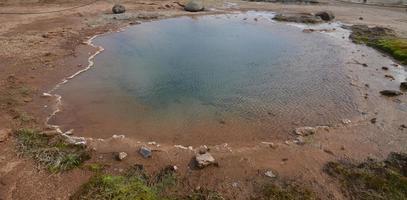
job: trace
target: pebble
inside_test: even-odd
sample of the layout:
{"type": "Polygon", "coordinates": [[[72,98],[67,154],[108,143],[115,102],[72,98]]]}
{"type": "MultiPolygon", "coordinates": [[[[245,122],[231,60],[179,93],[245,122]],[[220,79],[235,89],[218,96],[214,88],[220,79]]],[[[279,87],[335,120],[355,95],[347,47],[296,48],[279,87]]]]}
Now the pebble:
{"type": "Polygon", "coordinates": [[[121,161],[125,159],[128,155],[126,152],[119,152],[118,154],[117,152],[116,159],[119,161],[121,161]]]}
{"type": "Polygon", "coordinates": [[[276,178],[276,176],[271,170],[267,170],[269,171],[266,171],[264,175],[271,178],[276,178]]]}

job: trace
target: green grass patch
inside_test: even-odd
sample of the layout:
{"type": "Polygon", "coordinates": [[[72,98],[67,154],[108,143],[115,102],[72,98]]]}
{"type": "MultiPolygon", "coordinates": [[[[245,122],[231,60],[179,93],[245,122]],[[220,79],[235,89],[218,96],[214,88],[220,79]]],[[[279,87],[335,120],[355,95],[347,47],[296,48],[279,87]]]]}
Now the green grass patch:
{"type": "Polygon", "coordinates": [[[204,189],[200,188],[202,189],[196,190],[191,194],[186,197],[185,197],[181,199],[190,200],[226,200],[217,192],[212,190],[204,189]]]}
{"type": "Polygon", "coordinates": [[[278,182],[274,182],[272,183],[268,183],[264,185],[263,184],[262,191],[263,199],[272,200],[312,200],[317,199],[317,198],[314,193],[306,188],[302,187],[295,183],[288,182],[276,183],[278,182]]]}
{"type": "Polygon", "coordinates": [[[89,159],[89,154],[83,146],[77,145],[69,144],[65,142],[63,136],[48,136],[40,134],[38,131],[30,129],[22,129],[17,131],[16,135],[17,139],[17,144],[19,151],[28,156],[32,157],[39,165],[47,168],[52,172],[57,172],[69,170],[79,166],[86,160],[89,159]]]}
{"type": "Polygon", "coordinates": [[[338,179],[342,187],[343,191],[350,199],[363,200],[407,200],[407,154],[395,153],[391,153],[385,161],[378,162],[380,161],[369,160],[360,164],[356,164],[349,162],[341,161],[343,162],[331,162],[327,163],[324,169],[329,175],[338,179]]]}
{"type": "Polygon", "coordinates": [[[167,167],[162,170],[154,177],[149,177],[145,172],[141,165],[135,165],[127,170],[121,175],[117,175],[99,174],[90,179],[90,181],[82,186],[81,189],[74,194],[70,199],[77,200],[88,200],[92,199],[105,200],[125,200],[129,199],[134,200],[162,200],[179,199],[171,196],[166,191],[177,184],[177,179],[176,174],[172,167],[167,167]]]}
{"type": "Polygon", "coordinates": [[[388,54],[403,64],[407,64],[407,39],[402,38],[398,38],[392,30],[387,28],[379,27],[369,27],[365,25],[355,25],[348,27],[352,32],[350,38],[354,43],[361,44],[365,44],[369,46],[377,49],[383,52],[388,54]]]}

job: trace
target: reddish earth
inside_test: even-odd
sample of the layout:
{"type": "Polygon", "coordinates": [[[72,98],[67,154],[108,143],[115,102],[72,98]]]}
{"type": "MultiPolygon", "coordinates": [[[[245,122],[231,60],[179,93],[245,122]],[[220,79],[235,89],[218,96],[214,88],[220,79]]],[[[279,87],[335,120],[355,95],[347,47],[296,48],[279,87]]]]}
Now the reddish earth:
{"type": "MultiPolygon", "coordinates": [[[[173,144],[148,145],[157,150],[151,159],[142,159],[136,151],[143,142],[126,139],[110,139],[103,141],[90,141],[90,148],[94,149],[92,158],[88,163],[99,162],[107,165],[107,171],[114,173],[135,163],[144,164],[148,172],[155,172],[169,164],[178,166],[187,192],[199,186],[217,190],[228,199],[249,199],[255,188],[253,182],[265,180],[264,171],[271,169],[277,173],[280,178],[295,180],[313,189],[323,199],[345,199],[338,188],[337,183],[320,170],[327,161],[342,159],[362,160],[368,157],[383,158],[391,151],[407,152],[407,129],[399,127],[405,122],[407,114],[406,95],[390,98],[380,96],[379,91],[385,89],[397,89],[400,82],[407,78],[402,65],[395,66],[392,61],[374,50],[363,46],[355,46],[351,57],[362,63],[367,63],[369,67],[363,67],[350,59],[348,68],[349,82],[359,94],[360,117],[351,120],[350,124],[339,124],[327,130],[321,130],[307,140],[306,145],[297,145],[283,140],[267,141],[275,143],[275,149],[264,143],[251,143],[250,145],[228,144],[211,145],[211,152],[219,163],[219,167],[210,167],[203,170],[189,170],[188,165],[195,152],[174,147],[173,144]],[[112,152],[125,151],[130,154],[124,162],[115,161],[112,156],[112,152]],[[384,74],[393,75],[397,80],[385,79],[384,74]],[[388,67],[390,71],[381,71],[384,65],[388,67]],[[371,123],[371,118],[377,118],[377,123],[371,123]],[[235,182],[239,183],[236,188],[231,185],[235,182]]],[[[0,14],[0,129],[9,128],[33,127],[43,129],[46,118],[51,112],[53,103],[51,99],[41,97],[42,93],[52,88],[64,78],[86,66],[89,54],[96,50],[82,43],[92,36],[123,27],[133,22],[191,14],[183,11],[180,6],[172,1],[150,1],[136,2],[128,0],[123,2],[131,16],[129,20],[114,20],[110,12],[112,4],[106,1],[98,1],[90,5],[58,12],[25,15],[21,14],[0,14]]],[[[76,169],[62,174],[52,174],[36,167],[32,160],[18,155],[15,146],[14,137],[10,136],[5,142],[0,142],[0,199],[66,199],[94,174],[84,169],[76,169]]],[[[223,1],[207,1],[208,7],[217,8],[219,13],[241,10],[265,10],[297,13],[318,11],[328,9],[334,12],[337,20],[347,23],[385,26],[394,29],[400,37],[407,37],[407,21],[405,8],[382,7],[329,2],[317,5],[309,5],[254,3],[236,1],[237,6],[227,7],[223,1]]],[[[35,3],[0,1],[0,13],[13,12],[45,12],[71,8],[82,5],[83,1],[69,1],[57,0],[50,3],[35,3]]],[[[202,14],[215,14],[214,10],[202,14]]]]}

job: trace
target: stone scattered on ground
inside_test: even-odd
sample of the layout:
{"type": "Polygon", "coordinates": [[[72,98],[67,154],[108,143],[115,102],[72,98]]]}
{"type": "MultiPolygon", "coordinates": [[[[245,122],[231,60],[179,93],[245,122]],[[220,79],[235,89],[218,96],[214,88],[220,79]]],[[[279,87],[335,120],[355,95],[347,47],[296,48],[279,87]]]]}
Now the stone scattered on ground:
{"type": "Polygon", "coordinates": [[[400,89],[403,90],[407,90],[407,82],[401,82],[400,85],[400,89]]]}
{"type": "Polygon", "coordinates": [[[382,70],[389,70],[389,68],[385,66],[384,67],[383,65],[382,70]]]}
{"type": "Polygon", "coordinates": [[[386,74],[386,75],[383,76],[386,78],[388,78],[392,80],[395,80],[394,76],[386,74]]]}
{"type": "Polygon", "coordinates": [[[201,154],[197,154],[195,157],[196,167],[202,169],[208,166],[216,164],[215,158],[209,153],[207,152],[208,153],[201,154]]]}
{"type": "Polygon", "coordinates": [[[198,152],[200,154],[204,154],[208,152],[209,150],[209,148],[205,145],[203,145],[199,147],[198,152]]]}
{"type": "Polygon", "coordinates": [[[117,153],[115,157],[116,157],[117,160],[120,161],[124,160],[128,155],[126,152],[120,152],[118,153],[117,153]]]}
{"type": "Polygon", "coordinates": [[[294,130],[295,134],[299,135],[304,136],[312,135],[316,133],[316,128],[312,127],[301,127],[297,128],[294,130]]]}
{"type": "Polygon", "coordinates": [[[269,171],[266,171],[264,175],[270,178],[276,178],[276,176],[271,170],[267,170],[269,171]]]}
{"type": "Polygon", "coordinates": [[[342,119],[342,124],[346,124],[344,125],[349,124],[351,123],[351,120],[347,119],[342,119]]]}
{"type": "Polygon", "coordinates": [[[272,19],[279,21],[289,22],[302,23],[314,24],[323,22],[323,21],[320,17],[309,14],[278,14],[272,19]]]}
{"type": "Polygon", "coordinates": [[[402,95],[402,92],[395,90],[384,90],[380,91],[380,95],[381,93],[382,95],[391,97],[396,96],[402,95]]]}
{"type": "Polygon", "coordinates": [[[305,138],[304,137],[300,135],[300,136],[297,137],[293,142],[299,145],[301,145],[305,144],[305,138]]]}
{"type": "Polygon", "coordinates": [[[334,14],[330,11],[322,11],[318,12],[314,15],[319,17],[323,20],[326,21],[330,21],[334,19],[335,18],[334,14]]]}
{"type": "Polygon", "coordinates": [[[373,118],[369,121],[373,124],[375,124],[377,122],[377,118],[373,118]]]}
{"type": "Polygon", "coordinates": [[[11,129],[0,129],[0,142],[3,142],[7,140],[10,135],[12,131],[11,129]]]}
{"type": "Polygon", "coordinates": [[[152,152],[150,148],[143,146],[139,149],[139,153],[145,158],[150,158],[152,156],[152,152]]]}
{"type": "Polygon", "coordinates": [[[125,12],[126,10],[124,6],[119,4],[115,4],[112,9],[112,12],[115,14],[120,14],[125,12]]]}
{"type": "Polygon", "coordinates": [[[204,9],[203,1],[201,0],[189,0],[186,4],[184,8],[186,11],[193,12],[203,11],[204,9]]]}

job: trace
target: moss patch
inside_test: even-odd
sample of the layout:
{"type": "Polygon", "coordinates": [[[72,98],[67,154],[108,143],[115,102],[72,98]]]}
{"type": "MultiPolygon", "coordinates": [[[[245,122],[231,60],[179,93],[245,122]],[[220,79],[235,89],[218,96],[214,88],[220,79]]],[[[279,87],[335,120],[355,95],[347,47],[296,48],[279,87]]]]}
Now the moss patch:
{"type": "Polygon", "coordinates": [[[315,195],[312,191],[300,186],[299,185],[295,183],[287,182],[279,183],[275,182],[273,183],[269,183],[264,185],[262,189],[262,193],[263,197],[262,199],[273,200],[313,200],[318,198],[315,195]]]}
{"type": "Polygon", "coordinates": [[[395,200],[407,200],[407,154],[397,153],[391,153],[386,160],[381,162],[370,160],[360,164],[356,164],[344,161],[340,162],[331,162],[327,163],[324,169],[330,176],[334,177],[340,181],[343,191],[350,199],[365,200],[386,200],[390,199],[395,200]]]}
{"type": "Polygon", "coordinates": [[[17,144],[19,151],[26,155],[31,157],[38,163],[42,166],[47,168],[52,172],[57,172],[69,170],[74,168],[82,164],[85,160],[89,159],[89,155],[85,148],[79,145],[74,145],[66,143],[62,137],[63,136],[48,136],[40,134],[40,132],[30,129],[22,129],[17,131],[16,135],[17,139],[17,144]]]}
{"type": "Polygon", "coordinates": [[[349,27],[344,27],[352,30],[350,37],[352,41],[358,44],[365,44],[388,54],[403,64],[407,64],[407,39],[402,38],[398,38],[392,30],[387,28],[379,27],[374,27],[370,28],[365,25],[354,25],[349,27]]]}

